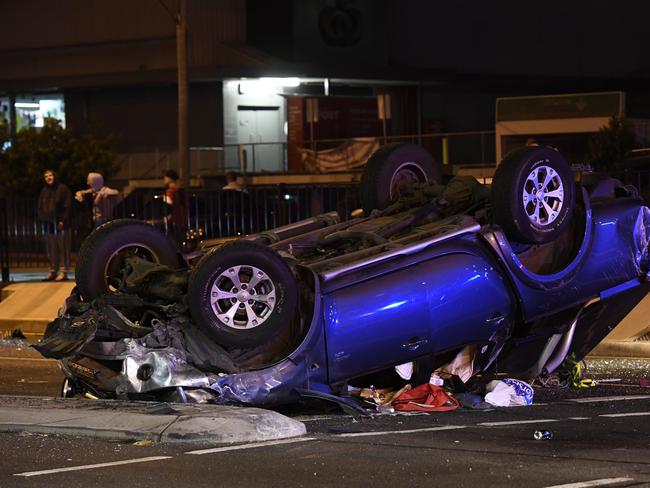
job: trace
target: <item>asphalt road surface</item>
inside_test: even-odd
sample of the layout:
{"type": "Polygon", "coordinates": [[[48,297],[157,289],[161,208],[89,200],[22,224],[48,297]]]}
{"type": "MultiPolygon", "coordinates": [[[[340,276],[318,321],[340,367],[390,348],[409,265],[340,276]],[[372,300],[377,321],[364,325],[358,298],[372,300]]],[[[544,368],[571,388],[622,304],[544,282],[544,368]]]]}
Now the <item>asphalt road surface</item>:
{"type": "MultiPolygon", "coordinates": [[[[0,433],[0,487],[62,486],[73,487],[101,486],[184,487],[211,486],[243,487],[254,486],[369,486],[496,487],[510,486],[579,488],[593,486],[650,486],[650,388],[639,387],[639,380],[646,378],[649,360],[589,360],[589,370],[593,377],[611,380],[600,387],[583,390],[555,388],[536,390],[536,402],[534,406],[424,414],[390,414],[356,419],[329,409],[291,410],[284,411],[307,424],[308,436],[284,441],[229,446],[141,444],[136,438],[127,443],[39,434],[0,433]],[[535,430],[551,431],[552,439],[539,441],[532,438],[535,430]]],[[[44,361],[33,351],[15,344],[0,346],[0,394],[56,395],[62,377],[55,362],[44,361]]]]}
{"type": "Polygon", "coordinates": [[[307,437],[284,441],[219,447],[191,445],[140,445],[46,435],[0,434],[0,487],[58,486],[75,487],[100,486],[182,486],[273,487],[302,486],[347,486],[524,487],[650,486],[650,440],[648,422],[650,398],[604,400],[584,403],[560,403],[484,411],[463,411],[416,415],[385,415],[357,420],[344,415],[302,417],[308,427],[307,437]],[[554,438],[544,441],[534,440],[533,434],[539,428],[552,432],[554,438]]]}

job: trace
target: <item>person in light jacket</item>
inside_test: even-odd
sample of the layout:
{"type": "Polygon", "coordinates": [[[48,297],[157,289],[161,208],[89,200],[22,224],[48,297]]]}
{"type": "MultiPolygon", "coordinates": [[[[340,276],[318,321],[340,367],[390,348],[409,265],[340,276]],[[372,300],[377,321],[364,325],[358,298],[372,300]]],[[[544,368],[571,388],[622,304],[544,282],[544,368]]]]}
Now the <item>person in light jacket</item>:
{"type": "Polygon", "coordinates": [[[95,228],[112,219],[114,208],[118,201],[119,191],[108,187],[104,185],[104,178],[100,173],[90,172],[87,178],[88,189],[77,191],[75,195],[75,199],[80,202],[84,202],[85,199],[89,197],[92,199],[92,215],[93,225],[95,228]]]}

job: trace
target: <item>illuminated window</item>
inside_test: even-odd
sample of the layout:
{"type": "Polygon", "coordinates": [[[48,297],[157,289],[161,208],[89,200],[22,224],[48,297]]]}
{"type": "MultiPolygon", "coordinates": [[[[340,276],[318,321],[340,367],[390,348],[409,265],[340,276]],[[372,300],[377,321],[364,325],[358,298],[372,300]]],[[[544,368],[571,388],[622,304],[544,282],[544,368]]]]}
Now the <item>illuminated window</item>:
{"type": "MultiPolygon", "coordinates": [[[[45,118],[56,118],[64,128],[66,124],[65,117],[65,108],[63,95],[57,94],[50,94],[46,95],[17,95],[15,99],[16,123],[16,130],[20,130],[28,127],[43,127],[45,118]]],[[[2,98],[0,101],[0,117],[5,124],[9,122],[9,98],[2,98]]]]}

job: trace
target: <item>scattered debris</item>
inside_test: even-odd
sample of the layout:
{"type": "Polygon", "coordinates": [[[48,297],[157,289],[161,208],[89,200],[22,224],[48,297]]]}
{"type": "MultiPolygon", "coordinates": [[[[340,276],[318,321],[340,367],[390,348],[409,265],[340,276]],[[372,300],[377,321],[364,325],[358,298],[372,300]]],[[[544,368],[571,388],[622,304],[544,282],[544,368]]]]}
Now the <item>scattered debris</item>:
{"type": "Polygon", "coordinates": [[[154,444],[154,443],[152,440],[148,439],[143,439],[145,440],[140,440],[132,443],[133,446],[150,446],[154,444]]]}
{"type": "Polygon", "coordinates": [[[11,338],[14,339],[26,339],[26,337],[22,332],[20,328],[16,328],[18,329],[13,329],[11,333],[11,338]]]}
{"type": "Polygon", "coordinates": [[[436,411],[446,411],[455,410],[460,407],[460,403],[442,387],[426,383],[402,393],[394,399],[392,405],[395,410],[406,411],[425,411],[429,412],[436,411]]]}
{"type": "Polygon", "coordinates": [[[551,431],[543,430],[536,430],[533,436],[535,440],[550,440],[554,437],[551,431]]]}
{"type": "Polygon", "coordinates": [[[460,403],[461,407],[470,409],[475,410],[493,410],[493,405],[490,404],[484,401],[483,397],[479,395],[470,393],[458,393],[453,395],[460,403]]]}
{"type": "Polygon", "coordinates": [[[537,381],[541,387],[559,387],[588,388],[597,386],[599,382],[612,382],[618,380],[601,380],[597,381],[590,378],[586,378],[587,364],[585,360],[577,361],[573,355],[569,355],[562,363],[556,372],[546,377],[539,377],[537,381]]]}
{"type": "Polygon", "coordinates": [[[443,386],[444,382],[444,381],[439,375],[434,372],[434,373],[431,374],[429,382],[430,384],[438,386],[443,386]]]}
{"type": "Polygon", "coordinates": [[[434,372],[436,374],[440,377],[445,378],[451,376],[457,376],[464,383],[468,381],[473,375],[474,365],[477,349],[476,345],[472,344],[461,349],[452,361],[434,372]]]}
{"type": "Polygon", "coordinates": [[[529,384],[523,381],[511,378],[506,378],[502,380],[493,380],[487,384],[486,389],[485,401],[491,405],[503,407],[532,405],[533,401],[534,390],[529,384]]]}

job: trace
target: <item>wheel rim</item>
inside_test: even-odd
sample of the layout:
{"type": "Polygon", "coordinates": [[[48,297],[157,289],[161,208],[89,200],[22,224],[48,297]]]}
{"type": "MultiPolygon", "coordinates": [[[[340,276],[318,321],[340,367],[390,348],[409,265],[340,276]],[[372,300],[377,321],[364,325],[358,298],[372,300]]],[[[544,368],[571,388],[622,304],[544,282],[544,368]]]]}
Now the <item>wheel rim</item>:
{"type": "Polygon", "coordinates": [[[62,385],[61,390],[61,397],[64,398],[71,398],[73,397],[75,393],[75,389],[73,384],[70,380],[69,378],[65,378],[62,385]]]}
{"type": "Polygon", "coordinates": [[[267,273],[257,267],[246,265],[237,265],[224,270],[214,281],[211,288],[211,304],[213,311],[220,322],[233,329],[251,329],[262,325],[272,314],[276,304],[276,286],[267,273]]]}
{"type": "Polygon", "coordinates": [[[538,166],[530,172],[525,181],[522,196],[522,201],[525,212],[530,222],[537,226],[548,226],[557,220],[563,207],[564,201],[564,188],[562,180],[559,174],[552,168],[548,166],[538,166]]]}
{"type": "Polygon", "coordinates": [[[427,176],[417,164],[412,162],[408,162],[400,165],[393,174],[390,183],[389,192],[389,196],[391,200],[397,199],[400,196],[401,190],[404,186],[415,183],[422,183],[428,180],[427,176]]]}
{"type": "Polygon", "coordinates": [[[106,286],[109,291],[116,291],[112,285],[111,280],[119,277],[128,257],[139,257],[154,263],[159,263],[159,260],[156,254],[152,249],[145,245],[140,243],[131,243],[116,250],[107,261],[104,272],[104,278],[106,286]]]}

